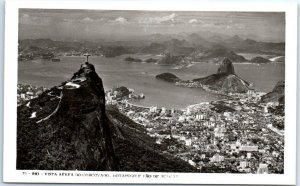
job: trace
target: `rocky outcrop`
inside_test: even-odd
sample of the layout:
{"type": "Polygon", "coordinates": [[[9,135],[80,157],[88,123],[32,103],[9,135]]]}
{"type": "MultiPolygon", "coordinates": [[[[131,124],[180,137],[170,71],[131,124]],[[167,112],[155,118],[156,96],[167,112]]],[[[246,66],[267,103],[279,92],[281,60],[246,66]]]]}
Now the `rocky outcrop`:
{"type": "Polygon", "coordinates": [[[128,57],[124,59],[125,61],[130,62],[142,62],[142,60],[138,58],[128,57]]]}
{"type": "Polygon", "coordinates": [[[127,87],[121,86],[120,87],[114,88],[113,91],[115,92],[116,90],[117,94],[116,96],[119,97],[128,97],[130,93],[129,89],[127,87]]]}
{"type": "Polygon", "coordinates": [[[272,91],[266,94],[261,97],[261,101],[265,103],[270,102],[279,102],[280,104],[284,104],[285,87],[285,81],[279,81],[275,86],[272,91]]]}
{"type": "Polygon", "coordinates": [[[217,73],[220,74],[235,74],[234,68],[232,62],[229,60],[231,59],[225,58],[224,59],[219,66],[217,73]]]}
{"type": "Polygon", "coordinates": [[[38,97],[27,102],[17,108],[17,169],[26,170],[68,170],[113,171],[182,172],[197,172],[197,169],[180,159],[167,155],[161,153],[159,145],[155,143],[155,139],[150,137],[144,127],[137,124],[133,121],[120,113],[117,108],[110,108],[105,106],[105,95],[101,78],[97,74],[93,65],[85,62],[81,67],[78,72],[74,73],[73,77],[69,80],[44,92],[38,97]]]}
{"type": "Polygon", "coordinates": [[[255,57],[250,60],[252,63],[259,63],[257,64],[263,63],[267,63],[272,62],[270,60],[259,56],[257,57],[255,57]]]}
{"type": "Polygon", "coordinates": [[[193,82],[200,84],[203,86],[207,87],[208,90],[212,90],[221,93],[226,93],[224,94],[231,93],[246,93],[250,88],[250,84],[246,81],[242,79],[238,76],[235,74],[234,67],[230,59],[226,58],[224,58],[224,59],[221,63],[216,74],[213,74],[206,77],[195,79],[194,78],[193,82]]]}
{"type": "Polygon", "coordinates": [[[174,83],[178,86],[182,86],[192,88],[202,88],[208,91],[221,94],[238,93],[247,93],[247,91],[251,89],[251,87],[250,83],[244,80],[235,74],[234,66],[233,65],[230,59],[226,58],[224,58],[222,62],[221,62],[219,66],[216,74],[213,74],[208,76],[195,79],[186,81],[184,81],[180,79],[175,75],[170,73],[166,73],[160,74],[156,76],[157,79],[161,79],[168,82],[174,83]]]}
{"type": "Polygon", "coordinates": [[[105,96],[102,81],[96,73],[93,65],[87,63],[82,65],[79,71],[75,73],[72,79],[64,83],[45,92],[40,96],[30,102],[29,107],[23,105],[18,108],[18,121],[17,160],[17,169],[70,170],[118,170],[117,162],[114,154],[114,150],[112,145],[111,132],[107,122],[105,107],[105,96]]]}
{"type": "Polygon", "coordinates": [[[175,75],[171,73],[163,73],[158,75],[157,74],[156,79],[158,79],[163,80],[169,82],[177,82],[181,80],[175,75]]]}

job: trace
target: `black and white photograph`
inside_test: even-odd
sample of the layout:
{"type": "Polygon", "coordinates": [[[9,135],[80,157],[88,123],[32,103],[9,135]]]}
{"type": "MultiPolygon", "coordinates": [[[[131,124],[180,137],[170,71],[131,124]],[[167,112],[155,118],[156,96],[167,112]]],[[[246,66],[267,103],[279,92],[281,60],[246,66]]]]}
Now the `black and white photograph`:
{"type": "Polygon", "coordinates": [[[287,55],[286,26],[287,18],[286,11],[247,11],[159,10],[103,9],[59,8],[18,8],[17,41],[16,65],[17,69],[17,83],[9,85],[16,88],[16,103],[12,103],[15,108],[15,170],[22,171],[34,170],[43,172],[23,172],[23,175],[40,176],[57,176],[56,171],[68,171],[71,176],[77,172],[88,172],[91,176],[108,172],[118,173],[127,172],[118,176],[130,179],[130,173],[152,173],[169,174],[192,173],[218,175],[286,175],[286,142],[287,131],[286,81],[287,55]]]}

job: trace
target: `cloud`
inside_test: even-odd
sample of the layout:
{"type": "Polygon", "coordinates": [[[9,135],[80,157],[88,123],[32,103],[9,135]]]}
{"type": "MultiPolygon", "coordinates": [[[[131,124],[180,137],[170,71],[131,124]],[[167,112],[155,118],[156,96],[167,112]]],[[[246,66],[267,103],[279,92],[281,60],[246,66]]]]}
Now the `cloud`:
{"type": "Polygon", "coordinates": [[[198,20],[196,19],[190,19],[188,22],[192,24],[197,23],[198,23],[198,20]]]}
{"type": "Polygon", "coordinates": [[[47,17],[43,17],[34,15],[26,14],[24,14],[20,16],[19,22],[20,24],[31,25],[36,25],[43,26],[50,25],[51,23],[51,18],[47,17]]]}
{"type": "Polygon", "coordinates": [[[24,14],[23,13],[22,18],[28,18],[31,17],[27,14],[24,14]]]}
{"type": "Polygon", "coordinates": [[[89,17],[86,17],[81,20],[84,22],[93,22],[94,20],[89,17]]]}
{"type": "Polygon", "coordinates": [[[175,19],[177,16],[177,14],[173,13],[172,14],[160,17],[152,17],[143,19],[139,21],[140,23],[149,24],[158,24],[170,22],[171,23],[175,23],[175,19]]]}
{"type": "Polygon", "coordinates": [[[117,23],[125,24],[129,22],[128,21],[126,18],[122,17],[119,17],[110,22],[117,23]]]}
{"type": "Polygon", "coordinates": [[[193,18],[189,20],[188,21],[189,24],[193,24],[193,25],[197,24],[200,25],[198,24],[204,25],[208,23],[206,23],[202,20],[197,19],[193,18]]]}

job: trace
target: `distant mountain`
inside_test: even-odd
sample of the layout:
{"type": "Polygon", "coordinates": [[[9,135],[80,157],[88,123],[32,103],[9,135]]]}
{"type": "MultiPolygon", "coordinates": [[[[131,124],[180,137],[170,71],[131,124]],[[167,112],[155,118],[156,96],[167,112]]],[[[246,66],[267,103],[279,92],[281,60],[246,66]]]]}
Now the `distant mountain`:
{"type": "Polygon", "coordinates": [[[141,36],[131,37],[126,40],[115,40],[118,38],[108,38],[103,40],[93,41],[56,41],[49,39],[29,39],[19,40],[19,53],[29,59],[38,57],[45,53],[51,52],[55,54],[66,53],[71,53],[70,56],[75,53],[80,54],[88,52],[94,55],[102,55],[106,57],[113,57],[125,54],[141,53],[144,54],[164,54],[169,53],[174,56],[184,56],[199,59],[199,54],[206,60],[218,61],[223,57],[229,57],[233,62],[244,61],[243,57],[236,54],[237,53],[252,53],[274,55],[281,56],[285,56],[285,43],[258,42],[252,39],[244,39],[237,35],[231,37],[210,33],[196,32],[198,33],[178,34],[156,34],[145,36],[141,36]]]}
{"type": "Polygon", "coordinates": [[[284,54],[285,52],[285,43],[278,43],[264,42],[260,42],[250,39],[243,39],[237,35],[219,42],[219,44],[226,46],[227,48],[236,52],[242,53],[243,52],[252,53],[271,54],[284,54]]]}
{"type": "Polygon", "coordinates": [[[241,36],[235,35],[230,38],[224,40],[225,43],[230,44],[236,44],[244,42],[244,40],[240,37],[241,36]]]}
{"type": "Polygon", "coordinates": [[[165,56],[158,60],[158,64],[163,65],[178,65],[182,63],[183,59],[183,57],[181,56],[174,56],[169,53],[168,52],[165,56]]]}
{"type": "Polygon", "coordinates": [[[190,43],[191,43],[197,46],[201,46],[205,48],[208,48],[212,46],[213,44],[214,46],[214,40],[212,43],[209,39],[205,39],[199,35],[195,33],[194,33],[187,35],[185,39],[190,43]]]}
{"type": "Polygon", "coordinates": [[[125,54],[131,54],[136,53],[130,49],[130,48],[122,46],[102,46],[101,50],[102,54],[106,57],[114,57],[119,56],[125,54]]]}
{"type": "MultiPolygon", "coordinates": [[[[79,170],[102,171],[131,171],[164,172],[197,172],[197,169],[180,159],[167,155],[161,153],[159,145],[155,143],[155,139],[150,137],[144,127],[136,123],[119,112],[117,108],[105,105],[105,95],[101,78],[97,74],[93,65],[89,63],[84,63],[77,73],[76,71],[71,79],[42,93],[39,97],[31,100],[17,108],[17,169],[28,170],[79,170]]],[[[125,94],[129,92],[122,86],[122,90],[125,94]]]]}
{"type": "Polygon", "coordinates": [[[158,43],[152,43],[148,46],[145,46],[140,49],[139,52],[139,53],[152,54],[160,54],[164,53],[165,49],[166,51],[166,46],[164,44],[158,43]]]}
{"type": "Polygon", "coordinates": [[[233,62],[245,62],[248,60],[243,57],[244,56],[239,55],[234,52],[229,50],[229,49],[224,46],[220,45],[218,45],[214,47],[204,52],[204,53],[200,58],[200,60],[211,62],[217,62],[223,59],[224,57],[229,59],[233,62]]]}
{"type": "Polygon", "coordinates": [[[195,46],[187,41],[185,40],[172,39],[158,43],[151,43],[150,45],[143,47],[139,50],[139,53],[150,54],[165,54],[169,53],[173,55],[174,56],[187,56],[191,54],[191,53],[195,51],[195,46]]]}

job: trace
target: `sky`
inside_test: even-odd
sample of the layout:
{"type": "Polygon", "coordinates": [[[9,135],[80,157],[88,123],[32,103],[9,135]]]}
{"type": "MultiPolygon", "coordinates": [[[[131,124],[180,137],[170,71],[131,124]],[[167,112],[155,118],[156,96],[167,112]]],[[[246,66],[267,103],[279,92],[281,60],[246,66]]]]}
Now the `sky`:
{"type": "Polygon", "coordinates": [[[285,14],[278,12],[210,12],[199,11],[197,12],[181,11],[143,11],[97,10],[74,10],[52,9],[19,9],[19,39],[25,39],[48,38],[56,40],[96,40],[106,38],[112,38],[124,40],[138,36],[157,34],[203,33],[207,32],[231,36],[238,35],[242,37],[261,41],[280,42],[285,41],[285,14]]]}

